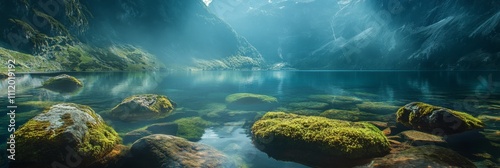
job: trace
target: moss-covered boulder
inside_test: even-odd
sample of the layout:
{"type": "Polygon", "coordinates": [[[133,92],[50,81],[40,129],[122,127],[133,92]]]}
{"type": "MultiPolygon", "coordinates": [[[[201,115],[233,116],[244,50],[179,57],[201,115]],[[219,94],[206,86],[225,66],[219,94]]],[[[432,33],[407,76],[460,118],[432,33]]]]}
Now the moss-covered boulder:
{"type": "Polygon", "coordinates": [[[56,92],[60,92],[64,93],[69,92],[73,92],[83,87],[83,83],[81,81],[74,77],[66,74],[62,74],[51,78],[43,82],[42,87],[56,92]]]}
{"type": "Polygon", "coordinates": [[[449,134],[453,134],[476,129],[481,129],[485,127],[482,121],[466,113],[453,110],[424,103],[420,102],[412,102],[400,108],[396,113],[397,117],[397,122],[401,123],[406,126],[421,131],[429,133],[449,134]]]}
{"type": "Polygon", "coordinates": [[[271,96],[258,94],[248,93],[237,93],[229,95],[225,98],[225,99],[228,104],[227,108],[231,109],[246,110],[270,110],[276,107],[278,102],[277,98],[271,96]]]}
{"type": "Polygon", "coordinates": [[[469,160],[463,156],[452,150],[445,148],[437,146],[426,145],[424,146],[414,147],[395,154],[391,154],[384,157],[375,159],[368,165],[362,167],[379,168],[389,168],[412,167],[454,167],[475,168],[476,166],[469,160]]]}
{"type": "Polygon", "coordinates": [[[173,110],[176,104],[167,97],[163,95],[149,94],[144,94],[142,95],[137,95],[131,96],[125,99],[119,104],[114,107],[109,113],[110,117],[124,121],[132,121],[151,120],[156,119],[163,118],[169,115],[173,110]]]}
{"type": "Polygon", "coordinates": [[[389,144],[387,139],[378,128],[368,123],[362,122],[353,122],[329,119],[323,117],[311,116],[304,116],[279,112],[268,112],[260,119],[255,122],[251,129],[254,144],[260,149],[276,159],[293,161],[308,165],[315,167],[322,167],[334,165],[352,166],[352,164],[356,164],[364,159],[384,155],[390,151],[389,144]]]}
{"type": "Polygon", "coordinates": [[[184,167],[195,168],[222,167],[220,168],[229,167],[237,167],[227,156],[209,146],[188,141],[185,139],[169,135],[153,134],[142,138],[133,143],[130,151],[134,158],[129,159],[128,167],[184,167]]]}
{"type": "Polygon", "coordinates": [[[112,150],[121,140],[115,130],[106,124],[101,117],[97,114],[88,106],[69,103],[60,103],[52,106],[33,118],[23,125],[15,132],[16,142],[16,164],[28,165],[32,164],[41,167],[50,166],[52,162],[68,163],[64,160],[69,156],[75,159],[73,163],[79,162],[78,166],[83,167],[90,166],[95,162],[99,160],[112,151],[112,150]]]}

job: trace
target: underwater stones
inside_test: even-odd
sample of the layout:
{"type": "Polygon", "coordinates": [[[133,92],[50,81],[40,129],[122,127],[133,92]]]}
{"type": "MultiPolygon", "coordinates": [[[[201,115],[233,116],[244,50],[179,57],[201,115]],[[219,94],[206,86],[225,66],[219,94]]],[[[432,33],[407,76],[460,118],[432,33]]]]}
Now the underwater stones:
{"type": "Polygon", "coordinates": [[[113,118],[118,119],[124,121],[132,121],[151,120],[156,119],[163,118],[169,115],[173,110],[176,104],[167,97],[163,95],[149,94],[145,94],[141,95],[137,95],[131,96],[125,99],[119,104],[112,109],[108,114],[113,118]]]}
{"type": "Polygon", "coordinates": [[[271,96],[249,93],[237,93],[229,95],[225,98],[225,100],[228,104],[228,108],[232,109],[245,110],[269,110],[276,107],[278,102],[276,98],[271,96]]]}
{"type": "Polygon", "coordinates": [[[124,144],[132,143],[133,142],[143,137],[153,134],[160,134],[173,135],[177,135],[178,127],[178,123],[169,122],[167,123],[159,123],[150,125],[145,128],[138,129],[127,133],[123,136],[123,140],[124,144]]]}
{"type": "Polygon", "coordinates": [[[341,109],[351,109],[355,105],[363,102],[362,101],[362,100],[356,97],[349,96],[335,95],[311,95],[307,97],[311,100],[323,102],[328,103],[334,107],[334,108],[341,109]]]}
{"type": "Polygon", "coordinates": [[[66,74],[62,74],[51,78],[43,82],[42,87],[56,92],[66,93],[67,92],[72,92],[77,90],[83,87],[83,83],[81,81],[74,77],[66,74]]]}
{"type": "Polygon", "coordinates": [[[16,162],[22,164],[35,164],[42,167],[56,161],[64,163],[64,160],[68,153],[80,157],[81,164],[79,166],[85,167],[107,155],[121,140],[115,130],[106,124],[101,117],[97,114],[88,106],[69,103],[60,103],[52,106],[30,120],[19,128],[14,134],[16,138],[16,162]]]}
{"type": "Polygon", "coordinates": [[[443,138],[439,136],[426,133],[418,131],[412,130],[407,130],[409,131],[404,131],[400,133],[400,136],[404,139],[411,142],[415,145],[422,145],[431,143],[440,144],[445,143],[444,139],[443,138]]]}
{"type": "Polygon", "coordinates": [[[139,130],[134,130],[129,132],[124,135],[123,136],[123,143],[126,144],[132,143],[141,138],[150,135],[154,134],[149,131],[144,129],[137,129],[139,130]]]}
{"type": "Polygon", "coordinates": [[[206,127],[210,126],[212,123],[202,119],[201,117],[191,117],[187,118],[182,118],[174,121],[174,123],[178,124],[177,136],[184,138],[191,141],[196,141],[200,140],[204,132],[206,127]]]}
{"type": "Polygon", "coordinates": [[[382,156],[390,151],[389,147],[389,143],[387,139],[378,128],[368,123],[362,122],[353,122],[329,119],[323,117],[311,116],[304,116],[293,114],[289,114],[282,112],[268,112],[260,119],[255,122],[251,129],[254,144],[260,149],[276,159],[294,161],[308,165],[321,167],[325,164],[329,164],[348,160],[351,161],[378,156],[382,156]]]}
{"type": "Polygon", "coordinates": [[[463,167],[472,168],[476,167],[471,161],[452,150],[437,146],[428,145],[424,146],[420,146],[407,149],[399,153],[393,154],[388,155],[381,158],[377,158],[373,160],[370,164],[362,167],[377,168],[400,168],[403,164],[405,168],[406,167],[463,167]]]}
{"type": "Polygon", "coordinates": [[[317,102],[309,101],[307,102],[300,102],[290,103],[288,106],[292,107],[290,108],[301,109],[323,109],[328,108],[329,104],[327,103],[321,102],[317,102]]]}
{"type": "Polygon", "coordinates": [[[424,103],[420,102],[412,102],[400,108],[396,113],[397,117],[397,122],[401,123],[406,126],[421,131],[429,133],[450,134],[460,133],[465,131],[477,129],[481,129],[485,126],[482,121],[466,113],[453,110],[424,103]]]}
{"type": "Polygon", "coordinates": [[[225,155],[209,146],[197,143],[187,141],[185,139],[169,135],[154,134],[142,138],[133,143],[130,151],[133,156],[133,159],[129,159],[129,166],[136,167],[188,167],[192,168],[221,167],[232,167],[236,166],[225,155]]]}
{"type": "Polygon", "coordinates": [[[399,108],[400,107],[389,104],[385,102],[362,102],[364,103],[358,104],[356,105],[359,110],[362,111],[377,114],[387,114],[396,112],[399,108]]]}
{"type": "Polygon", "coordinates": [[[320,116],[332,119],[346,120],[351,121],[370,120],[375,119],[377,116],[375,114],[367,113],[359,111],[348,110],[330,109],[321,113],[320,116]]]}

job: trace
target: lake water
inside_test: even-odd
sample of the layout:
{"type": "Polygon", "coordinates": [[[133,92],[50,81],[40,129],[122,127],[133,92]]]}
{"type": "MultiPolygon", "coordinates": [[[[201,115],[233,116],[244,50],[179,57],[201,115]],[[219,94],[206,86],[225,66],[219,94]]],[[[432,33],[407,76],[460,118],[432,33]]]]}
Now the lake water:
{"type": "MultiPolygon", "coordinates": [[[[126,123],[103,117],[121,136],[128,132],[153,123],[168,122],[184,117],[204,116],[208,113],[216,111],[225,111],[234,115],[206,119],[216,124],[205,129],[204,133],[199,142],[212,146],[223,152],[244,162],[250,167],[308,167],[297,163],[280,161],[269,157],[254,147],[248,134],[248,124],[267,111],[281,111],[296,112],[308,115],[317,115],[328,108],[337,108],[331,105],[327,107],[314,107],[300,106],[300,102],[316,103],[318,99],[312,99],[310,95],[331,95],[346,96],[358,99],[364,102],[380,102],[386,105],[401,106],[411,102],[418,101],[466,112],[475,116],[481,115],[500,116],[500,72],[456,72],[434,71],[417,72],[411,71],[194,71],[184,72],[129,72],[67,73],[83,81],[84,87],[76,93],[68,94],[61,94],[38,88],[43,81],[58,74],[18,74],[16,100],[18,104],[35,101],[70,102],[91,106],[98,113],[104,113],[118,104],[125,98],[132,95],[149,93],[166,95],[178,105],[172,115],[163,119],[145,122],[126,123]],[[248,109],[242,110],[226,109],[225,97],[231,94],[242,92],[269,95],[277,98],[279,103],[278,107],[271,109],[248,109]]],[[[31,105],[19,105],[17,112],[16,124],[19,126],[40,112],[40,109],[31,105]]],[[[2,114],[6,114],[7,94],[6,81],[2,81],[0,99],[2,114]]],[[[7,139],[7,115],[1,115],[0,139],[7,139]]],[[[381,117],[374,117],[373,120],[387,120],[392,123],[390,116],[396,111],[388,111],[374,114],[381,117]]],[[[491,130],[500,130],[497,122],[486,126],[491,130]]],[[[497,161],[500,156],[492,153],[491,160],[497,161]]]]}

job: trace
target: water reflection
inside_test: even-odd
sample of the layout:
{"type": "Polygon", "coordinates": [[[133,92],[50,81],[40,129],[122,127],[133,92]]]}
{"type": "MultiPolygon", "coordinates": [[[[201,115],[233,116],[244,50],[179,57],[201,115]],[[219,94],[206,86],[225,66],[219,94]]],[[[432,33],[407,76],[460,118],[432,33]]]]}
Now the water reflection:
{"type": "MultiPolygon", "coordinates": [[[[337,96],[366,105],[393,105],[400,106],[413,101],[419,101],[464,111],[476,116],[483,114],[498,116],[500,112],[500,73],[496,72],[371,72],[332,71],[195,71],[191,72],[156,72],[68,73],[82,81],[85,85],[79,92],[68,94],[61,94],[49,91],[40,87],[43,81],[59,74],[29,74],[21,75],[16,78],[16,95],[19,95],[18,102],[38,101],[69,102],[88,105],[94,109],[98,114],[111,109],[125,98],[132,95],[149,93],[166,95],[178,104],[173,116],[177,117],[196,116],[222,115],[218,117],[207,118],[219,124],[205,130],[200,142],[210,145],[238,159],[248,163],[250,167],[303,167],[302,165],[274,160],[254,147],[248,135],[248,126],[244,128],[243,123],[253,121],[256,116],[272,110],[295,109],[289,108],[292,103],[298,104],[315,105],[322,104],[316,99],[311,99],[311,95],[337,96]],[[278,107],[264,110],[236,110],[227,108],[226,96],[241,92],[246,92],[276,97],[278,101],[278,107]]],[[[128,124],[104,118],[119,131],[130,131],[154,122],[169,122],[175,120],[168,117],[163,120],[155,121],[151,123],[128,124]]],[[[40,112],[42,109],[19,107],[18,126],[40,112]]],[[[0,86],[1,103],[6,104],[7,85],[5,79],[0,86]]],[[[296,107],[305,113],[314,114],[321,113],[328,109],[308,109],[309,107],[296,107]]],[[[337,104],[349,104],[349,110],[361,107],[338,100],[337,104]]],[[[0,138],[6,138],[6,131],[0,131],[0,138]]],[[[324,108],[343,108],[338,106],[328,106],[324,108]]],[[[6,121],[6,116],[2,116],[0,120],[6,121]]],[[[489,129],[498,129],[490,126],[489,129]]],[[[3,124],[0,128],[6,128],[3,124]]],[[[3,107],[0,111],[5,112],[3,107]]]]}

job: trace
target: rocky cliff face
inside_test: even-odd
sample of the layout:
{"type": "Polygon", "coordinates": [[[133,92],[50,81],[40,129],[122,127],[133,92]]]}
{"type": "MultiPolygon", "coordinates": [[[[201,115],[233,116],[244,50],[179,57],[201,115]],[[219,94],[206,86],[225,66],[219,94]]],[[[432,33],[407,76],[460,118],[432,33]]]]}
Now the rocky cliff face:
{"type": "Polygon", "coordinates": [[[258,68],[262,66],[264,62],[259,52],[243,37],[238,34],[226,23],[210,12],[201,0],[125,0],[115,0],[107,1],[101,0],[98,6],[91,4],[92,12],[100,18],[95,20],[97,28],[95,30],[105,35],[109,39],[118,39],[126,41],[129,43],[138,44],[152,52],[169,65],[181,65],[201,69],[241,69],[258,68]],[[242,65],[232,64],[233,59],[242,65]],[[114,7],[108,10],[109,6],[114,7]]]}
{"type": "Polygon", "coordinates": [[[374,1],[354,0],[331,1],[305,0],[287,0],[269,1],[265,0],[246,2],[223,0],[218,0],[210,3],[210,9],[234,27],[236,31],[247,37],[250,42],[262,53],[267,60],[289,64],[293,67],[303,69],[407,69],[423,70],[428,69],[454,70],[498,69],[500,62],[500,38],[499,32],[500,28],[500,2],[495,0],[476,2],[461,0],[430,1],[394,0],[378,0],[374,1]],[[253,25],[267,25],[249,27],[253,25]]]}
{"type": "Polygon", "coordinates": [[[21,70],[28,71],[98,71],[121,70],[152,70],[164,68],[171,69],[187,68],[204,69],[241,69],[260,68],[265,63],[259,52],[241,36],[236,33],[230,26],[208,11],[202,1],[194,0],[141,1],[123,0],[98,1],[58,0],[43,2],[29,0],[0,2],[1,15],[0,20],[2,32],[0,39],[0,60],[19,59],[21,70]],[[29,64],[34,61],[43,63],[38,65],[29,64]]]}

